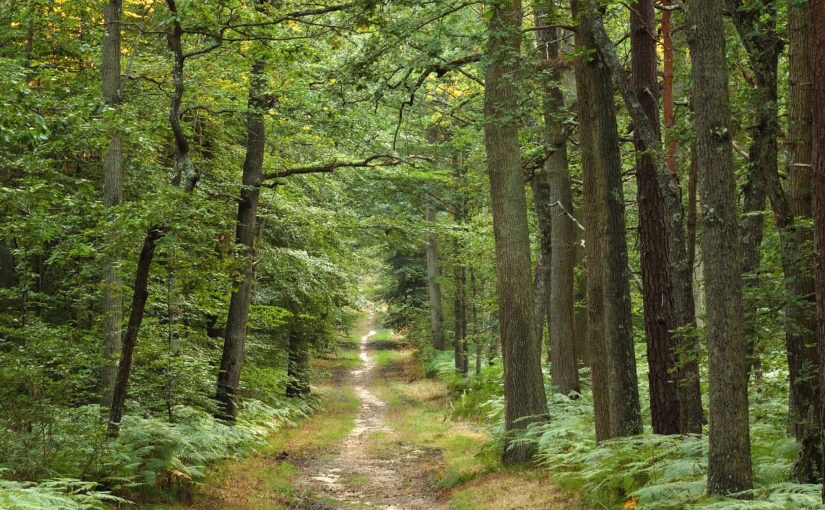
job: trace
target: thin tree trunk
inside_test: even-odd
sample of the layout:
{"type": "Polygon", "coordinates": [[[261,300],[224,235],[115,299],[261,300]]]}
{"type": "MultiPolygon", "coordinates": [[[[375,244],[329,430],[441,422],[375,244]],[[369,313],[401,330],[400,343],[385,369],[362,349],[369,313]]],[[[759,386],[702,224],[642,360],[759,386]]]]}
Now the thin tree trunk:
{"type": "Polygon", "coordinates": [[[109,416],[108,431],[109,435],[115,437],[119,434],[119,429],[127,392],[128,381],[132,364],[132,358],[138,335],[143,318],[148,294],[148,286],[149,274],[155,251],[156,242],[163,234],[163,230],[159,227],[152,227],[148,231],[138,260],[131,311],[122,348],[109,416]]]}
{"type": "MultiPolygon", "coordinates": [[[[574,328],[573,272],[575,260],[576,227],[572,217],[573,207],[571,184],[567,159],[567,145],[568,131],[563,123],[565,110],[564,99],[559,84],[562,78],[560,70],[551,68],[550,74],[543,81],[543,102],[545,129],[545,142],[549,155],[543,170],[548,175],[550,196],[548,213],[551,219],[551,236],[552,256],[550,260],[550,289],[548,319],[551,350],[552,383],[565,395],[580,393],[573,332],[574,328]]],[[[545,66],[551,66],[560,56],[560,30],[548,25],[555,6],[552,1],[535,9],[536,25],[542,28],[536,33],[541,57],[545,66]]]]}
{"type": "MultiPolygon", "coordinates": [[[[485,140],[492,201],[504,372],[505,430],[525,429],[531,422],[543,419],[548,412],[535,329],[535,321],[531,290],[530,249],[526,202],[519,149],[517,114],[519,103],[518,90],[513,78],[519,75],[522,16],[521,0],[499,0],[492,2],[487,45],[488,64],[485,75],[485,140]]],[[[528,460],[534,452],[527,445],[511,442],[508,435],[503,454],[503,463],[512,464],[528,460]]]]}
{"type": "MultiPolygon", "coordinates": [[[[546,166],[536,171],[529,181],[533,197],[533,201],[537,217],[539,244],[536,255],[535,274],[533,282],[533,302],[536,325],[537,343],[541,352],[543,344],[544,327],[548,319],[551,288],[552,250],[552,203],[550,186],[546,166]]],[[[552,349],[548,341],[548,361],[550,358],[552,349]]]]}
{"type": "MultiPolygon", "coordinates": [[[[677,375],[676,340],[671,333],[677,325],[670,266],[668,259],[668,241],[664,199],[657,178],[656,162],[653,156],[644,154],[646,147],[640,130],[634,130],[634,140],[639,156],[636,163],[637,193],[639,212],[639,236],[643,290],[644,317],[649,369],[650,403],[653,432],[659,434],[675,434],[680,432],[681,421],[677,375]]],[[[652,0],[637,0],[631,12],[630,21],[631,56],[633,84],[638,99],[657,137],[659,132],[657,69],[655,30],[655,12],[652,0]]]]}
{"type": "Polygon", "coordinates": [[[709,394],[709,427],[708,492],[713,496],[752,489],[752,472],[750,452],[746,349],[743,333],[741,259],[736,200],[735,172],[732,153],[730,125],[730,112],[723,18],[721,0],[707,0],[689,5],[688,11],[689,41],[691,57],[696,130],[696,154],[700,171],[699,189],[702,206],[702,250],[704,262],[707,308],[706,329],[708,352],[709,394]]]}
{"type": "Polygon", "coordinates": [[[242,254],[248,258],[240,274],[241,282],[238,290],[232,293],[228,312],[225,337],[217,384],[218,418],[234,424],[237,410],[236,394],[239,383],[244,354],[244,348],[247,335],[247,324],[255,270],[254,253],[254,241],[256,229],[256,213],[260,194],[265,144],[265,134],[264,113],[266,105],[265,90],[264,64],[261,59],[253,63],[250,75],[247,120],[247,133],[246,154],[243,168],[241,196],[238,206],[235,244],[244,250],[242,254]]]}
{"type": "Polygon", "coordinates": [[[307,397],[310,393],[309,371],[310,367],[309,342],[306,334],[301,331],[296,331],[292,325],[289,337],[288,346],[288,379],[286,389],[286,397],[292,397],[303,398],[307,397]]]}
{"type": "MultiPolygon", "coordinates": [[[[427,282],[430,310],[430,319],[433,348],[439,351],[445,349],[442,325],[443,321],[442,310],[441,292],[437,242],[435,234],[429,233],[427,236],[426,251],[427,267],[427,282]]],[[[436,213],[434,208],[428,207],[425,213],[425,220],[431,223],[435,223],[436,213]]]]}
{"type": "Polygon", "coordinates": [[[475,273],[474,269],[471,266],[470,271],[471,300],[472,328],[472,335],[475,347],[475,352],[476,356],[475,361],[475,372],[478,376],[481,372],[482,355],[481,342],[480,325],[478,321],[477,304],[477,291],[475,273]]]}
{"type": "MultiPolygon", "coordinates": [[[[117,371],[117,359],[122,349],[122,280],[117,270],[117,258],[106,259],[104,267],[103,308],[103,351],[104,363],[101,384],[102,393],[101,406],[110,407],[117,371]]],[[[104,24],[106,31],[102,44],[102,90],[107,107],[117,110],[122,100],[120,90],[120,67],[122,0],[111,0],[104,5],[104,24]]],[[[110,209],[121,204],[123,200],[123,172],[122,149],[123,139],[115,118],[109,117],[109,145],[103,159],[104,169],[104,207],[110,209]]],[[[113,231],[109,236],[110,240],[114,235],[113,231]]]]}

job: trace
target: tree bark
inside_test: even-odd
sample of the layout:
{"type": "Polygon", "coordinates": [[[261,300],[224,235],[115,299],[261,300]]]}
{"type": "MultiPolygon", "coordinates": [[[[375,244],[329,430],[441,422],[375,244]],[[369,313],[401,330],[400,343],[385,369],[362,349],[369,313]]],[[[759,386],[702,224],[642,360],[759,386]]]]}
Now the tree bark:
{"type": "MultiPolygon", "coordinates": [[[[667,229],[664,200],[657,180],[656,162],[652,155],[644,153],[646,146],[639,130],[634,130],[634,138],[637,154],[636,169],[639,216],[639,235],[644,316],[649,371],[650,403],[653,432],[659,434],[675,434],[680,432],[680,411],[676,359],[676,342],[671,333],[676,327],[675,308],[667,242],[667,229]]],[[[631,57],[633,85],[640,103],[657,137],[659,137],[658,95],[654,5],[652,0],[637,0],[630,16],[631,57]]]]}
{"type": "MultiPolygon", "coordinates": [[[[820,366],[825,366],[825,327],[825,0],[809,0],[811,44],[811,74],[813,115],[812,120],[812,179],[814,230],[814,247],[816,302],[816,318],[818,347],[820,366]]],[[[825,370],[820,370],[819,388],[825,388],[825,370]]],[[[825,423],[825,405],[820,405],[820,423],[825,423]]],[[[825,457],[820,462],[821,471],[825,465],[825,457]]],[[[825,428],[821,428],[820,434],[825,436],[825,428]]],[[[825,502],[825,484],[823,490],[823,502],[825,502]]],[[[821,438],[822,443],[825,444],[825,438],[821,438]]]]}
{"type": "MultiPolygon", "coordinates": [[[[607,350],[604,337],[603,296],[600,232],[602,228],[601,217],[597,207],[585,207],[584,216],[585,257],[587,273],[587,308],[588,322],[587,335],[590,353],[596,441],[601,441],[610,438],[609,378],[607,364],[607,350]]],[[[601,190],[597,184],[597,164],[593,138],[594,124],[592,106],[592,89],[589,77],[598,64],[586,55],[576,57],[575,69],[580,142],[582,154],[583,204],[602,204],[601,190]]],[[[575,35],[577,48],[592,48],[592,39],[580,25],[575,35]]],[[[578,0],[571,0],[574,19],[582,13],[578,0]]]]}
{"type": "MultiPolygon", "coordinates": [[[[485,138],[493,215],[504,370],[505,430],[525,429],[531,422],[543,419],[547,413],[547,404],[535,331],[535,321],[531,290],[530,253],[526,202],[519,149],[517,113],[519,104],[518,91],[514,78],[519,75],[522,16],[520,0],[498,0],[492,2],[487,45],[488,64],[485,75],[485,138]]],[[[508,465],[528,460],[534,452],[526,445],[512,442],[507,436],[502,461],[508,465]]]]}
{"type": "Polygon", "coordinates": [[[750,452],[746,349],[743,333],[741,259],[736,200],[735,172],[732,153],[730,126],[730,112],[723,18],[721,0],[691,3],[688,9],[689,43],[691,56],[696,132],[696,156],[700,173],[699,186],[702,214],[702,249],[704,262],[707,308],[706,329],[708,353],[709,409],[708,493],[714,496],[752,489],[752,472],[750,452]]]}
{"type": "MultiPolygon", "coordinates": [[[[610,436],[615,437],[642,434],[642,422],[639,399],[632,326],[627,251],[624,197],[622,187],[622,172],[615,107],[610,72],[599,53],[592,56],[596,63],[589,66],[591,113],[593,120],[593,145],[598,173],[597,184],[602,201],[596,203],[603,218],[600,231],[601,261],[603,267],[604,333],[608,357],[607,363],[610,389],[610,436]]],[[[591,23],[583,23],[578,27],[587,39],[587,48],[598,50],[595,31],[591,23]]]]}
{"type": "MultiPolygon", "coordinates": [[[[111,405],[117,371],[117,359],[122,348],[122,280],[117,270],[118,259],[113,257],[104,261],[103,314],[103,351],[104,363],[101,382],[101,405],[106,408],[111,405]]],[[[122,0],[109,0],[104,7],[104,24],[106,31],[102,44],[102,91],[107,107],[113,110],[117,110],[122,100],[120,90],[120,67],[122,0]]],[[[113,116],[108,119],[109,125],[108,129],[109,145],[103,159],[104,184],[103,188],[105,209],[110,209],[121,204],[123,200],[123,188],[122,134],[117,126],[117,119],[113,116]]],[[[114,237],[113,231],[108,237],[114,237]]]]}
{"type": "MultiPolygon", "coordinates": [[[[623,67],[596,11],[592,8],[588,15],[588,24],[593,33],[594,43],[618,87],[634,123],[634,130],[646,149],[654,151],[656,173],[664,202],[668,227],[668,247],[674,293],[674,301],[677,327],[690,328],[695,324],[694,305],[692,283],[692,269],[688,262],[684,235],[683,212],[677,186],[669,170],[664,153],[660,150],[661,142],[660,137],[647,115],[635,91],[627,80],[623,67]]],[[[680,428],[686,432],[701,432],[702,414],[698,367],[693,355],[699,347],[685,335],[679,335],[680,350],[686,354],[686,360],[678,374],[681,424],[680,428]]]]}
{"type": "Polygon", "coordinates": [[[560,87],[562,77],[559,70],[552,68],[554,62],[560,58],[560,30],[550,26],[550,14],[556,10],[552,1],[535,9],[536,26],[542,28],[536,32],[542,62],[552,70],[543,81],[543,103],[545,130],[545,142],[549,156],[544,165],[544,171],[549,177],[551,233],[552,256],[550,260],[550,289],[548,318],[551,349],[552,382],[563,395],[578,395],[580,391],[574,341],[574,299],[573,272],[575,261],[576,226],[572,218],[573,208],[572,192],[567,157],[567,145],[568,131],[563,124],[565,111],[564,99],[560,87]]]}
{"type": "Polygon", "coordinates": [[[152,227],[148,231],[138,260],[131,311],[128,324],[124,338],[122,348],[109,416],[108,431],[109,435],[115,437],[119,434],[119,429],[127,392],[128,381],[132,364],[132,358],[138,335],[143,318],[148,294],[148,282],[151,265],[154,257],[156,242],[163,234],[163,230],[159,227],[152,227]]]}
{"type": "MultiPolygon", "coordinates": [[[[439,263],[437,241],[435,234],[429,233],[427,236],[426,249],[427,271],[427,282],[430,310],[430,321],[433,346],[435,350],[444,350],[445,346],[442,325],[443,322],[439,263]]],[[[431,223],[435,223],[436,213],[434,208],[428,207],[425,213],[425,220],[431,223]]]]}
{"type": "MultiPolygon", "coordinates": [[[[536,255],[535,274],[533,285],[534,314],[536,319],[536,327],[537,343],[541,352],[543,345],[544,326],[547,322],[549,314],[549,303],[552,284],[551,280],[552,258],[552,202],[549,176],[545,165],[530,178],[530,183],[535,211],[537,216],[537,227],[539,239],[539,244],[536,255]]],[[[552,346],[548,341],[548,361],[552,356],[552,346]]]]}
{"type": "Polygon", "coordinates": [[[304,332],[292,325],[289,337],[288,350],[288,379],[286,389],[286,397],[306,398],[310,393],[310,369],[309,340],[304,332]]]}
{"type": "Polygon", "coordinates": [[[226,332],[217,383],[218,418],[234,424],[237,409],[236,393],[239,383],[244,354],[244,347],[247,334],[247,323],[255,270],[254,249],[256,214],[260,192],[265,144],[264,110],[266,105],[265,94],[264,62],[259,60],[253,64],[250,75],[247,121],[247,141],[236,227],[236,246],[241,247],[247,259],[240,275],[241,279],[239,287],[231,296],[227,319],[226,332]]]}
{"type": "MultiPolygon", "coordinates": [[[[786,283],[794,300],[786,309],[788,319],[797,328],[788,331],[789,349],[789,365],[795,365],[790,370],[799,374],[798,380],[803,382],[798,392],[806,393],[813,383],[816,389],[813,395],[811,413],[806,413],[804,404],[790,411],[801,419],[794,429],[796,438],[802,445],[792,476],[799,482],[815,483],[822,468],[822,443],[818,430],[821,426],[820,411],[821,406],[819,381],[813,370],[821,370],[817,351],[815,286],[812,256],[808,256],[806,248],[813,245],[813,231],[802,222],[796,222],[789,245],[795,248],[799,257],[796,264],[797,274],[795,278],[786,277],[786,283]]],[[[789,1],[788,18],[789,118],[788,132],[790,141],[788,167],[787,194],[789,213],[795,217],[812,219],[812,201],[811,174],[812,150],[811,37],[806,5],[789,1]]],[[[803,403],[807,400],[803,395],[797,394],[790,399],[791,403],[803,403]]]]}

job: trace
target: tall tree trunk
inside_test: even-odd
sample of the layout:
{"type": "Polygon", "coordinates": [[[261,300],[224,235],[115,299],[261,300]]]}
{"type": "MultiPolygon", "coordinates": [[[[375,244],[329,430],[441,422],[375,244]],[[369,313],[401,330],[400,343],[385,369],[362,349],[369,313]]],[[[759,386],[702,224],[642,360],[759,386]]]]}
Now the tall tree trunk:
{"type": "Polygon", "coordinates": [[[545,142],[549,156],[544,166],[544,172],[549,176],[551,231],[552,256],[550,262],[550,289],[548,318],[551,348],[552,382],[564,396],[580,392],[574,342],[573,273],[575,258],[576,227],[572,217],[573,207],[571,184],[567,159],[567,145],[568,132],[563,123],[565,111],[564,99],[560,87],[562,77],[559,69],[551,68],[560,56],[559,30],[550,26],[550,14],[556,10],[552,1],[535,9],[536,25],[541,28],[536,34],[543,65],[549,67],[550,71],[543,81],[543,102],[545,130],[545,142]]]}
{"type": "MultiPolygon", "coordinates": [[[[537,226],[539,238],[539,244],[536,255],[535,274],[533,282],[533,302],[536,325],[537,343],[541,352],[543,344],[544,327],[549,315],[549,302],[551,290],[552,248],[552,203],[549,177],[546,165],[534,174],[529,180],[533,197],[533,201],[537,217],[537,226]]],[[[552,349],[548,341],[548,356],[552,356],[552,349]]]]}
{"type": "MultiPolygon", "coordinates": [[[[588,325],[587,334],[590,353],[596,441],[601,441],[610,438],[609,378],[607,364],[607,351],[604,335],[602,272],[600,235],[602,218],[597,207],[585,207],[584,216],[585,255],[587,274],[587,303],[588,325]]],[[[592,90],[590,77],[598,64],[587,56],[580,56],[576,59],[575,67],[580,143],[582,154],[583,194],[582,199],[583,204],[602,204],[601,190],[597,183],[598,178],[596,156],[593,138],[594,122],[592,107],[592,90]]],[[[576,46],[580,48],[592,47],[592,39],[581,26],[576,32],[576,46]]],[[[571,0],[574,17],[579,17],[581,10],[578,0],[571,0]]]]}
{"type": "MultiPolygon", "coordinates": [[[[683,218],[684,214],[678,192],[678,188],[668,167],[666,159],[660,148],[661,142],[660,137],[647,115],[635,91],[628,81],[622,65],[598,15],[592,10],[588,17],[588,23],[595,39],[594,43],[618,87],[633,121],[638,143],[642,143],[647,150],[652,150],[656,163],[656,173],[666,212],[668,242],[677,326],[691,328],[695,323],[691,268],[688,262],[684,235],[683,218]]],[[[681,422],[680,428],[686,432],[701,432],[702,414],[698,370],[698,364],[691,359],[698,346],[690,341],[687,335],[679,335],[680,349],[688,355],[688,360],[678,373],[681,422]]]]}
{"type": "MultiPolygon", "coordinates": [[[[642,421],[639,401],[635,354],[632,330],[624,199],[622,184],[622,172],[615,107],[610,72],[601,56],[596,54],[593,58],[598,62],[589,67],[591,110],[593,121],[593,143],[598,173],[597,184],[602,201],[596,203],[603,218],[600,231],[601,261],[603,268],[604,332],[607,349],[610,392],[610,436],[615,437],[640,434],[642,430],[642,421]]],[[[593,27],[588,22],[578,26],[587,39],[587,47],[598,51],[593,27]]]]}
{"type": "Polygon", "coordinates": [[[139,258],[135,277],[134,290],[131,311],[122,348],[109,416],[108,431],[110,436],[118,436],[127,392],[128,381],[132,364],[132,358],[138,335],[143,318],[148,294],[148,283],[151,266],[154,257],[156,242],[163,234],[163,230],[159,227],[151,227],[147,233],[139,258]]]}
{"type": "Polygon", "coordinates": [[[477,375],[481,373],[482,353],[481,344],[481,328],[479,323],[476,302],[477,304],[477,288],[474,268],[470,267],[471,304],[472,324],[472,335],[475,347],[475,352],[476,356],[475,361],[475,372],[477,375]]]}
{"type": "Polygon", "coordinates": [[[743,333],[741,259],[736,202],[735,172],[732,153],[730,126],[730,112],[723,18],[721,0],[707,0],[690,4],[688,11],[689,41],[691,57],[696,130],[696,153],[700,174],[699,186],[702,209],[702,250],[705,264],[707,309],[706,328],[708,353],[709,395],[709,427],[708,492],[713,496],[752,489],[752,472],[750,452],[746,349],[743,333]]]}
{"type": "MultiPolygon", "coordinates": [[[[103,351],[104,363],[101,384],[102,393],[101,406],[110,407],[117,371],[117,359],[122,349],[122,280],[117,270],[117,258],[106,259],[104,267],[103,308],[103,351]]],[[[107,107],[116,110],[122,101],[120,89],[120,67],[122,0],[109,0],[104,7],[104,24],[106,31],[102,44],[102,91],[107,107]]],[[[123,188],[122,134],[117,127],[117,118],[109,117],[109,145],[103,159],[104,169],[104,207],[110,209],[121,204],[123,200],[123,188]]]]}
{"type": "MultiPolygon", "coordinates": [[[[825,0],[809,0],[811,44],[811,74],[813,115],[812,119],[812,162],[815,276],[816,296],[816,327],[820,366],[825,368],[825,303],[825,0]]],[[[825,388],[825,370],[820,370],[820,388],[825,388]]],[[[825,468],[825,457],[820,463],[820,469],[825,468]]],[[[825,416],[820,414],[820,423],[825,423],[825,416]]],[[[821,405],[820,412],[825,414],[825,405],[821,405]]],[[[823,485],[823,502],[825,502],[825,485],[823,485]]],[[[825,436],[825,428],[822,428],[820,433],[825,436]]],[[[825,445],[825,437],[821,441],[825,445]]]]}
{"type": "MultiPolygon", "coordinates": [[[[813,398],[813,416],[809,415],[801,408],[796,414],[802,419],[795,428],[795,435],[802,445],[794,470],[794,479],[801,482],[815,483],[817,477],[821,478],[822,461],[821,456],[822,442],[817,429],[821,427],[818,377],[813,377],[812,368],[821,369],[817,351],[815,286],[812,257],[804,255],[813,242],[813,231],[802,222],[796,222],[794,234],[789,241],[796,248],[799,258],[796,265],[797,278],[785,278],[794,299],[788,306],[786,312],[791,325],[799,325],[791,333],[796,332],[793,353],[789,359],[792,372],[799,368],[799,381],[809,381],[800,388],[803,393],[812,383],[816,384],[816,394],[813,398]]],[[[812,219],[812,190],[811,177],[812,147],[811,36],[806,3],[788,2],[788,18],[789,118],[788,134],[790,142],[787,189],[788,206],[791,216],[812,219]]],[[[791,398],[791,402],[805,402],[805,397],[798,395],[791,398]]]]}
{"type": "MultiPolygon", "coordinates": [[[[492,2],[486,53],[489,59],[485,75],[485,138],[492,203],[504,369],[505,431],[523,428],[547,415],[547,405],[541,368],[540,352],[536,340],[534,312],[531,293],[530,252],[526,202],[519,149],[517,114],[519,103],[518,91],[514,78],[519,76],[522,15],[521,0],[497,0],[492,2]]],[[[502,458],[505,464],[512,464],[528,460],[534,452],[526,445],[512,442],[507,438],[502,458]]]]}
{"type": "Polygon", "coordinates": [[[261,59],[252,64],[250,75],[247,120],[247,141],[236,227],[236,245],[243,248],[243,255],[248,258],[240,275],[241,281],[238,290],[231,294],[224,343],[217,384],[218,418],[234,424],[237,409],[236,393],[239,383],[244,354],[244,347],[247,334],[247,323],[255,270],[254,249],[256,214],[260,192],[265,144],[264,112],[266,107],[265,91],[264,64],[261,59]]]}
{"type": "MultiPolygon", "coordinates": [[[[649,369],[650,401],[653,432],[659,434],[675,434],[680,432],[680,411],[676,361],[676,341],[670,332],[677,328],[670,265],[668,259],[668,242],[664,200],[657,178],[656,162],[652,154],[644,154],[646,147],[639,128],[634,133],[634,140],[639,156],[636,163],[637,193],[639,212],[639,233],[645,328],[649,369]]],[[[654,5],[652,0],[637,0],[631,12],[630,21],[631,54],[633,85],[640,103],[658,139],[659,135],[658,95],[654,5]]]]}
{"type": "MultiPolygon", "coordinates": [[[[437,241],[434,232],[427,235],[426,249],[427,271],[427,284],[430,308],[430,319],[432,339],[434,349],[439,350],[444,350],[444,339],[442,325],[443,321],[442,310],[441,292],[437,241]]],[[[434,224],[436,217],[436,213],[434,208],[428,207],[425,213],[425,220],[434,224]]]]}

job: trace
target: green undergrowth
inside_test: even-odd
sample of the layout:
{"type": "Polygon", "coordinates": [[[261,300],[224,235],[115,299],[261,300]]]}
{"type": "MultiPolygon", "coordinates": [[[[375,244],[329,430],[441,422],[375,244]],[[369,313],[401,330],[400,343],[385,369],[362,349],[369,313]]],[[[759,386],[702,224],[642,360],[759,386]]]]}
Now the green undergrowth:
{"type": "MultiPolygon", "coordinates": [[[[204,478],[206,466],[216,461],[245,453],[251,449],[263,447],[271,433],[312,413],[318,405],[316,400],[298,401],[284,400],[275,405],[254,401],[244,401],[239,411],[237,424],[233,427],[224,424],[203,410],[181,406],[174,408],[175,423],[161,418],[130,415],[124,416],[119,437],[112,439],[106,437],[99,406],[86,406],[66,411],[52,422],[57,430],[51,430],[51,436],[55,442],[52,447],[61,450],[51,461],[50,470],[74,475],[37,482],[0,480],[0,509],[55,508],[81,509],[110,507],[113,502],[122,503],[129,500],[151,498],[170,489],[197,483],[204,478]]],[[[7,468],[3,474],[14,474],[7,468]]]]}
{"type": "MultiPolygon", "coordinates": [[[[667,436],[654,435],[650,432],[646,366],[642,346],[638,346],[640,394],[646,423],[644,435],[605,441],[597,445],[594,436],[593,406],[588,369],[581,369],[583,394],[575,400],[553,392],[548,383],[549,420],[532,426],[517,440],[528,442],[535,446],[537,463],[547,470],[552,480],[569,490],[575,491],[594,508],[620,508],[630,501],[645,509],[705,508],[710,509],[795,509],[822,508],[820,485],[789,483],[792,466],[798,450],[793,438],[786,433],[787,415],[787,372],[782,370],[780,359],[771,371],[770,360],[763,360],[767,367],[764,377],[751,384],[750,398],[751,438],[755,489],[734,498],[711,498],[706,495],[707,471],[707,428],[703,435],[667,436]]],[[[480,375],[463,376],[456,374],[450,351],[428,355],[425,360],[425,370],[447,384],[455,401],[451,414],[453,418],[474,417],[488,424],[489,439],[487,448],[499,455],[502,446],[504,401],[502,393],[502,371],[500,366],[485,367],[480,375]]]]}

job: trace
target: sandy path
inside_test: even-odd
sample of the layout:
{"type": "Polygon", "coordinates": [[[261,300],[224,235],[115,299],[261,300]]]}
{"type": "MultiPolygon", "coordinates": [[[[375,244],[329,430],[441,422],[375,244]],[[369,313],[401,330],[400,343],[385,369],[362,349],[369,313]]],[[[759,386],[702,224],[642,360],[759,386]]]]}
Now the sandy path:
{"type": "Polygon", "coordinates": [[[376,362],[370,354],[370,337],[374,335],[374,330],[362,336],[359,346],[362,367],[351,371],[346,384],[352,386],[360,402],[353,431],[340,443],[338,452],[331,458],[317,458],[309,459],[301,465],[301,473],[296,481],[296,487],[308,496],[306,508],[320,508],[403,510],[444,508],[443,503],[437,500],[437,493],[428,485],[433,462],[439,462],[440,454],[431,450],[400,442],[392,443],[392,448],[377,448],[378,442],[370,440],[377,431],[392,436],[392,430],[385,423],[383,418],[388,406],[370,387],[376,383],[376,362]]]}

